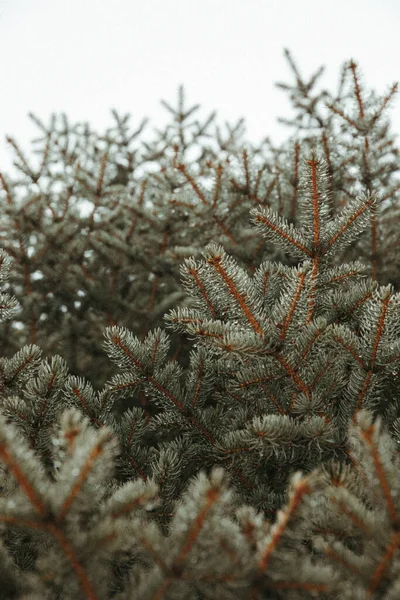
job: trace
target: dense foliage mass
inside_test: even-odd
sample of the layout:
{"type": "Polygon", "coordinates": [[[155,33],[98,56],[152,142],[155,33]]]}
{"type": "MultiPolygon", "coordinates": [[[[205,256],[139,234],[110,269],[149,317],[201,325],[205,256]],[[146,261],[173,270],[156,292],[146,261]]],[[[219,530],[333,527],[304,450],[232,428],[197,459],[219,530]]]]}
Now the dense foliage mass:
{"type": "Polygon", "coordinates": [[[382,98],[364,89],[354,60],[343,66],[337,94],[317,90],[322,68],[306,82],[287,51],[295,83],[278,85],[290,94],[294,112],[291,137],[277,149],[267,138],[259,145],[244,143],[244,124],[215,126],[215,115],[194,121],[198,106],[187,108],[180,88],[177,109],[164,102],[173,122],[147,140],[144,121],[132,132],[128,117],[113,112],[115,125],[99,135],[86,124],[70,124],[66,116],[53,116],[48,127],[32,115],[42,134],[35,144],[40,166],[34,167],[11,137],[19,175],[0,174],[1,220],[0,282],[2,286],[0,453],[0,569],[5,599],[91,600],[322,599],[397,599],[400,592],[399,514],[400,350],[399,154],[385,112],[397,88],[395,84],[382,98]]]}

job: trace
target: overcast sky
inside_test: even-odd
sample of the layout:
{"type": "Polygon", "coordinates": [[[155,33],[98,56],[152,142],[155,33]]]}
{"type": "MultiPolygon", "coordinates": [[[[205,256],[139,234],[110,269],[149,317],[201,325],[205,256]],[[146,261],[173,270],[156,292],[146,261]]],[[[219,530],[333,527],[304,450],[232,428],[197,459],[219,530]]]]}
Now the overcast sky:
{"type": "MultiPolygon", "coordinates": [[[[137,125],[143,116],[149,116],[155,125],[166,123],[167,115],[159,102],[162,97],[173,104],[180,82],[186,87],[188,103],[201,103],[205,113],[216,108],[220,120],[234,122],[241,116],[246,118],[248,139],[256,141],[268,134],[277,142],[287,135],[287,130],[276,122],[276,116],[290,116],[284,93],[273,86],[276,81],[292,81],[283,53],[284,46],[291,50],[302,72],[309,77],[322,63],[327,67],[321,83],[330,90],[336,90],[340,65],[351,57],[361,65],[365,84],[383,95],[391,83],[400,79],[400,0],[71,0],[0,0],[0,172],[9,170],[13,156],[4,139],[6,134],[17,138],[28,155],[29,141],[38,132],[26,115],[30,110],[46,122],[52,112],[65,112],[73,120],[87,120],[97,129],[111,124],[110,108],[132,113],[132,124],[137,125]]],[[[391,113],[395,131],[400,133],[400,99],[397,95],[391,113]]]]}

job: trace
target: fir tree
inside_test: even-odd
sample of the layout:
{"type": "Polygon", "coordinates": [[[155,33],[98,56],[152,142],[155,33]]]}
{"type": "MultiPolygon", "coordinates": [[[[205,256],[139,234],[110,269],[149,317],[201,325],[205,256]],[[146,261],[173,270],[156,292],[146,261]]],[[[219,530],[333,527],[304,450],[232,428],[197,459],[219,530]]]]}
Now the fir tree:
{"type": "Polygon", "coordinates": [[[399,590],[398,488],[396,481],[400,419],[399,259],[396,252],[398,220],[398,153],[383,114],[396,89],[394,85],[381,100],[363,89],[354,60],[344,66],[337,95],[314,90],[321,70],[305,82],[287,51],[296,85],[280,84],[293,98],[295,135],[277,149],[267,139],[258,147],[243,144],[243,122],[209,133],[215,117],[192,121],[198,107],[187,107],[180,87],[177,109],[163,102],[174,120],[150,142],[140,140],[146,121],[130,132],[129,117],[112,112],[116,125],[99,136],[86,124],[71,125],[65,116],[52,118],[49,128],[34,117],[44,136],[39,142],[40,167],[33,167],[12,139],[21,179],[1,176],[5,209],[1,223],[5,247],[14,260],[0,250],[0,264],[2,339],[6,356],[0,359],[0,568],[4,598],[63,600],[204,599],[395,599],[399,590]],[[357,113],[346,108],[353,96],[357,113]],[[99,342],[105,326],[104,350],[99,342]]]}
{"type": "MultiPolygon", "coordinates": [[[[1,341],[8,356],[27,343],[38,343],[47,355],[61,354],[76,375],[88,376],[98,389],[112,373],[98,342],[106,325],[125,325],[142,338],[154,326],[161,326],[164,313],[185,301],[178,274],[183,259],[199,255],[209,242],[222,243],[226,251],[237,259],[242,267],[254,271],[264,260],[275,260],[291,266],[298,258],[287,254],[284,247],[262,241],[249,226],[249,210],[262,204],[295,225],[301,221],[299,178],[302,161],[314,150],[327,161],[332,196],[330,210],[333,217],[361,193],[375,194],[378,207],[363,235],[337,255],[337,264],[359,259],[368,264],[371,275],[381,284],[392,283],[397,290],[400,281],[397,236],[399,179],[398,174],[398,153],[385,114],[396,86],[381,99],[361,88],[357,67],[352,62],[344,67],[338,94],[317,93],[318,73],[308,82],[303,80],[289,55],[296,85],[287,87],[296,109],[296,133],[278,149],[267,140],[258,146],[243,142],[243,124],[218,126],[212,137],[213,115],[195,119],[199,107],[187,105],[181,88],[176,109],[165,103],[173,119],[164,132],[156,131],[151,141],[142,139],[147,121],[142,121],[136,129],[129,126],[129,115],[121,116],[113,111],[114,125],[101,134],[92,131],[87,123],[71,124],[65,115],[53,116],[48,126],[32,115],[42,135],[34,143],[39,159],[38,167],[26,158],[14,138],[8,138],[14,152],[20,177],[0,176],[4,205],[1,223],[2,244],[16,262],[11,290],[23,301],[18,331],[5,326],[1,341]],[[345,106],[357,102],[356,115],[345,106]]],[[[188,342],[175,335],[171,352],[188,356],[188,342]]]]}

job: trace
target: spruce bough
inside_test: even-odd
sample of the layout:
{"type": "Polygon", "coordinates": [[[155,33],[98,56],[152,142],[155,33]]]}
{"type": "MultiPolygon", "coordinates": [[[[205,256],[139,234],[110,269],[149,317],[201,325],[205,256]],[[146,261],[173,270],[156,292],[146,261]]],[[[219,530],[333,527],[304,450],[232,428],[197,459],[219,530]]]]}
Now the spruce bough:
{"type": "Polygon", "coordinates": [[[99,136],[83,124],[71,125],[65,116],[52,118],[48,129],[35,117],[43,134],[41,167],[34,169],[11,137],[21,177],[1,176],[3,249],[0,254],[2,336],[0,440],[0,569],[4,598],[109,600],[156,599],[396,599],[400,593],[398,514],[400,498],[398,486],[400,427],[400,314],[398,233],[399,155],[384,115],[396,85],[381,99],[362,89],[354,60],[344,66],[337,96],[315,90],[321,70],[307,82],[301,76],[290,54],[286,53],[297,84],[279,86],[289,91],[295,110],[293,137],[277,149],[267,140],[257,147],[243,144],[243,123],[210,133],[214,114],[201,123],[189,119],[199,107],[186,108],[181,88],[176,109],[164,102],[174,122],[150,142],[139,141],[146,122],[131,133],[127,118],[113,113],[117,125],[99,136]]]}

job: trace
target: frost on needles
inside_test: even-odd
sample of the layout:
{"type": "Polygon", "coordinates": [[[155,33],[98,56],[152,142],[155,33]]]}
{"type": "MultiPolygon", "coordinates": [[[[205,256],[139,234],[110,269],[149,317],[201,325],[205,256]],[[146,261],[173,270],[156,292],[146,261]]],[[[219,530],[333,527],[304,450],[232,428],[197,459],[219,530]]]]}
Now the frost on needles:
{"type": "Polygon", "coordinates": [[[305,82],[288,52],[296,85],[281,84],[293,97],[295,135],[277,149],[267,139],[258,147],[242,148],[243,123],[209,134],[214,114],[201,123],[190,119],[199,107],[186,107],[181,88],[176,109],[164,102],[174,121],[150,143],[138,144],[144,123],[131,133],[127,118],[114,113],[116,125],[100,137],[87,127],[54,117],[48,129],[37,119],[44,136],[43,160],[38,170],[32,167],[11,137],[22,179],[1,176],[4,210],[1,222],[7,252],[0,250],[1,314],[5,355],[0,360],[0,571],[3,599],[50,600],[202,600],[397,599],[400,593],[399,526],[400,358],[398,226],[398,153],[383,114],[396,88],[380,99],[362,89],[354,60],[344,67],[337,96],[314,91],[320,72],[305,82]],[[82,199],[90,205],[89,213],[80,211],[82,199]],[[353,114],[346,109],[351,98],[355,99],[353,114]]]}

